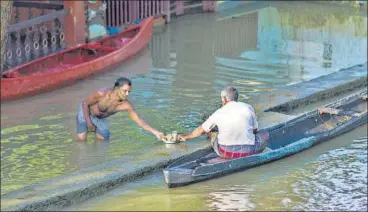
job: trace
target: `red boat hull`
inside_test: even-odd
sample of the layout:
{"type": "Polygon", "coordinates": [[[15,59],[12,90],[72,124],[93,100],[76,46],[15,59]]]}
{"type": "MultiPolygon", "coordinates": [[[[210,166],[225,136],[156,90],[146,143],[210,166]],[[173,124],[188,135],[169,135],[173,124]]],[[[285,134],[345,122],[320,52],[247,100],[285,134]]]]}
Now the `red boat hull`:
{"type": "Polygon", "coordinates": [[[133,26],[118,34],[97,40],[91,43],[76,47],[41,58],[7,71],[9,78],[1,78],[1,101],[13,100],[18,99],[48,91],[70,84],[96,73],[101,72],[122,62],[137,53],[147,45],[151,38],[153,27],[153,18],[151,17],[143,21],[138,25],[133,26]],[[91,49],[97,50],[103,52],[100,56],[91,56],[87,53],[82,55],[82,51],[91,51],[91,49]],[[114,45],[118,39],[121,43],[122,47],[118,48],[114,45]],[[133,32],[137,32],[133,37],[129,37],[133,32]],[[59,60],[67,61],[67,64],[63,64],[59,60]],[[18,77],[16,73],[21,73],[18,77]]]}

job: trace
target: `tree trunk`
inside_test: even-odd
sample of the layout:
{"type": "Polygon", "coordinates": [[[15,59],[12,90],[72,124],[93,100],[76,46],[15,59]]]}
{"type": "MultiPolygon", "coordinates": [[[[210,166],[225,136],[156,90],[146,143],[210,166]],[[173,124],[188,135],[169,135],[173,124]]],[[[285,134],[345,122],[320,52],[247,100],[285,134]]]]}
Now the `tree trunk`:
{"type": "Polygon", "coordinates": [[[0,13],[1,15],[1,29],[0,34],[1,44],[0,48],[1,56],[0,67],[1,73],[3,70],[3,66],[5,62],[5,53],[7,38],[7,30],[11,20],[12,14],[13,0],[2,0],[1,3],[0,13]]]}

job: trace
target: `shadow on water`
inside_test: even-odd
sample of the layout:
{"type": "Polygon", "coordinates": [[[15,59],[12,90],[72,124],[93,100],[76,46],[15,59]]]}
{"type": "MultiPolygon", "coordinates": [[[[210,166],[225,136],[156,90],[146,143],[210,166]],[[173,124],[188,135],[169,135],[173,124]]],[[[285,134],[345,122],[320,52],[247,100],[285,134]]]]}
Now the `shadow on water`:
{"type": "Polygon", "coordinates": [[[253,104],[253,97],[264,94],[281,86],[311,79],[359,63],[365,62],[367,55],[367,17],[350,11],[345,14],[335,9],[321,9],[320,5],[311,3],[308,7],[295,4],[276,3],[265,8],[260,8],[232,18],[227,18],[220,14],[207,13],[182,16],[154,33],[149,47],[117,69],[94,76],[67,87],[43,94],[12,102],[2,103],[1,108],[1,194],[38,182],[96,164],[129,154],[136,155],[162,144],[153,137],[136,126],[125,113],[117,114],[110,118],[112,138],[108,143],[98,143],[90,136],[88,142],[78,143],[73,140],[75,132],[75,113],[82,98],[98,88],[111,86],[115,79],[120,76],[132,77],[133,88],[130,100],[144,119],[154,127],[167,132],[174,130],[185,133],[200,124],[202,113],[220,102],[219,93],[224,85],[233,84],[240,92],[240,100],[253,104]]]}

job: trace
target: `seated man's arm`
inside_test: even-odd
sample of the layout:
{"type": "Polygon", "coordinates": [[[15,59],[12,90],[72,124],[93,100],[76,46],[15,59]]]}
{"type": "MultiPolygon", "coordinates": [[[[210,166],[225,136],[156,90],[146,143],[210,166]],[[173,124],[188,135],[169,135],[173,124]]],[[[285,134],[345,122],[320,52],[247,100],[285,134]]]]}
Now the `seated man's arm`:
{"type": "Polygon", "coordinates": [[[190,133],[186,135],[179,135],[178,138],[179,140],[184,141],[192,139],[199,137],[204,134],[210,132],[216,125],[216,112],[210,116],[202,125],[198,127],[190,133]]]}
{"type": "Polygon", "coordinates": [[[202,127],[203,126],[199,126],[190,133],[186,135],[180,135],[178,136],[179,140],[184,141],[193,139],[201,136],[206,133],[202,127]]]}
{"type": "Polygon", "coordinates": [[[161,138],[165,135],[163,133],[157,130],[152,127],[142,119],[140,117],[128,100],[118,109],[121,110],[127,110],[130,117],[138,126],[149,132],[154,135],[159,139],[163,139],[161,138]]]}

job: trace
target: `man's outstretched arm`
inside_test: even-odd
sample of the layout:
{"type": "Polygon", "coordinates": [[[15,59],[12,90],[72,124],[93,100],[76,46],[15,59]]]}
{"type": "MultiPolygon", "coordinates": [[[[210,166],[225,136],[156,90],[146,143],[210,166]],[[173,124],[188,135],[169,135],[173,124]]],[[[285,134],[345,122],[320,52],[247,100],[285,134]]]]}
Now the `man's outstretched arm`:
{"type": "Polygon", "coordinates": [[[201,125],[195,129],[190,133],[186,135],[179,135],[178,138],[179,140],[184,141],[196,138],[201,136],[206,133],[210,132],[216,125],[216,111],[214,114],[210,115],[208,119],[201,125]]]}
{"type": "Polygon", "coordinates": [[[157,130],[152,127],[142,119],[140,117],[131,104],[127,101],[125,105],[125,109],[127,110],[130,117],[133,121],[135,121],[138,126],[151,133],[157,137],[159,139],[163,139],[161,138],[165,135],[163,133],[157,130]]]}
{"type": "Polygon", "coordinates": [[[179,140],[184,141],[193,139],[201,136],[205,134],[206,133],[204,129],[203,130],[202,126],[199,126],[190,133],[186,135],[179,135],[178,138],[179,140]]]}

